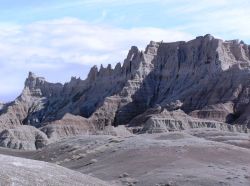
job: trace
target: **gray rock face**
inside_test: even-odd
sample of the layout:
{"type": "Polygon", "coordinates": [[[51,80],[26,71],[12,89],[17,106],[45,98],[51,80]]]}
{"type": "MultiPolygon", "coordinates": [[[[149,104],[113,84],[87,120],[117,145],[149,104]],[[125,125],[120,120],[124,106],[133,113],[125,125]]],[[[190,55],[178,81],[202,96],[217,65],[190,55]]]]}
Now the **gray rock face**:
{"type": "Polygon", "coordinates": [[[66,114],[62,119],[47,123],[45,123],[47,124],[43,127],[39,129],[44,132],[48,137],[50,140],[55,141],[65,137],[80,135],[85,135],[94,134],[97,130],[93,124],[92,124],[86,119],[82,117],[69,114],[66,114]]]}
{"type": "Polygon", "coordinates": [[[4,105],[5,104],[0,102],[0,112],[4,106],[4,105]]]}
{"type": "Polygon", "coordinates": [[[210,120],[200,119],[192,117],[184,113],[183,111],[179,110],[172,111],[170,112],[166,110],[164,110],[157,114],[143,114],[139,116],[144,122],[140,131],[138,132],[143,133],[158,133],[174,131],[179,131],[188,129],[199,128],[214,128],[219,129],[224,131],[235,132],[243,132],[247,133],[250,131],[246,126],[242,125],[231,125],[221,122],[210,120]]]}
{"type": "MultiPolygon", "coordinates": [[[[156,42],[151,41],[144,51],[139,51],[137,47],[132,46],[123,64],[118,63],[114,69],[109,64],[105,69],[102,65],[99,70],[95,65],[90,71],[86,80],[72,78],[70,82],[63,84],[55,84],[47,82],[44,78],[37,77],[31,72],[26,80],[24,89],[21,95],[13,102],[2,106],[0,113],[0,125],[3,129],[16,127],[22,125],[30,125],[42,129],[49,137],[53,138],[79,134],[100,130],[104,130],[108,126],[129,125],[135,128],[141,126],[136,124],[135,118],[141,114],[149,112],[157,105],[169,111],[181,110],[190,117],[199,118],[208,121],[231,124],[238,124],[250,127],[249,111],[250,97],[250,46],[238,41],[225,41],[215,38],[210,35],[206,35],[187,42],[182,41],[170,43],[156,42]],[[76,116],[67,121],[64,116],[68,113],[76,116]]],[[[202,124],[197,126],[206,126],[202,124]]]]}
{"type": "Polygon", "coordinates": [[[5,147],[16,149],[27,150],[35,150],[43,147],[49,143],[49,141],[47,137],[43,132],[39,130],[34,127],[30,126],[20,126],[14,129],[6,129],[1,132],[0,133],[0,146],[5,147]]]}

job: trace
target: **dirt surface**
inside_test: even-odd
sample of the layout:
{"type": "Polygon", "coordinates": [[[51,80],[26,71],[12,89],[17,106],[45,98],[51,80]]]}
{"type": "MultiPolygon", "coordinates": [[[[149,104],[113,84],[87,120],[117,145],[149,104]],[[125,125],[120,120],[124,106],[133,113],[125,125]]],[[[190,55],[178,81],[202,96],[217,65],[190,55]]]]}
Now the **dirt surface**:
{"type": "Polygon", "coordinates": [[[110,184],[104,182],[96,178],[91,177],[72,170],[50,163],[43,162],[10,156],[0,155],[1,168],[0,171],[0,186],[60,186],[69,186],[67,185],[76,186],[110,186],[110,184]]]}
{"type": "Polygon", "coordinates": [[[6,149],[0,149],[0,153],[18,156],[50,162],[90,175],[117,185],[160,186],[172,185],[181,186],[201,186],[219,186],[232,185],[243,186],[250,185],[250,145],[249,134],[225,132],[212,129],[196,129],[187,131],[156,134],[152,134],[136,135],[128,137],[98,136],[81,136],[65,139],[59,142],[49,145],[38,151],[17,151],[6,149]]]}

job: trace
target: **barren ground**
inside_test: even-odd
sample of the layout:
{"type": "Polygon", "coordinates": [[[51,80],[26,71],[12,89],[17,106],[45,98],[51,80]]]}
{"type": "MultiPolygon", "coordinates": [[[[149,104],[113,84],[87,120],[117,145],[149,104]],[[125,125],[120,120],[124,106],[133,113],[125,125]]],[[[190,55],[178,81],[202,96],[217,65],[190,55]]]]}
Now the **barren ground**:
{"type": "Polygon", "coordinates": [[[82,173],[91,175],[105,181],[119,185],[153,186],[159,185],[198,186],[217,186],[232,185],[243,186],[250,185],[250,141],[249,134],[224,132],[213,129],[194,129],[189,131],[154,134],[135,135],[127,137],[101,136],[79,136],[65,139],[59,142],[53,143],[38,151],[18,151],[0,148],[0,153],[17,156],[54,163],[82,173]]]}

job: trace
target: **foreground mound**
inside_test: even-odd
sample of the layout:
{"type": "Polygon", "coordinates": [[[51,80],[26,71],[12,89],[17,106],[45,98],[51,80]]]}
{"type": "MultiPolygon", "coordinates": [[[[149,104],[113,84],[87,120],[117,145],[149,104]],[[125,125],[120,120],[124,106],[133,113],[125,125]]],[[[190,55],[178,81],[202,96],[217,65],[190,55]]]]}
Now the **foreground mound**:
{"type": "Polygon", "coordinates": [[[13,157],[9,156],[0,155],[1,168],[0,171],[0,186],[33,186],[37,185],[42,186],[72,186],[106,186],[110,185],[98,179],[64,168],[53,164],[20,158],[13,157]]]}

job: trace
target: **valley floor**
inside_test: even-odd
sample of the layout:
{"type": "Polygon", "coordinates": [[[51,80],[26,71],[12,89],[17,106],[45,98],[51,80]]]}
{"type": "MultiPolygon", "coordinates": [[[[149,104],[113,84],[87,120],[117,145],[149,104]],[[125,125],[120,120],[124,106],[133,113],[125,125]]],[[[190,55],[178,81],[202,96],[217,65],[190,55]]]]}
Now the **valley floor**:
{"type": "Polygon", "coordinates": [[[114,185],[157,186],[217,186],[224,186],[228,185],[237,186],[243,186],[250,185],[250,134],[224,132],[213,129],[193,129],[180,132],[175,132],[152,134],[133,135],[126,137],[121,137],[98,135],[80,136],[64,139],[58,142],[51,144],[40,150],[36,151],[19,151],[1,148],[0,153],[2,154],[16,156],[49,162],[98,178],[114,185]]]}

